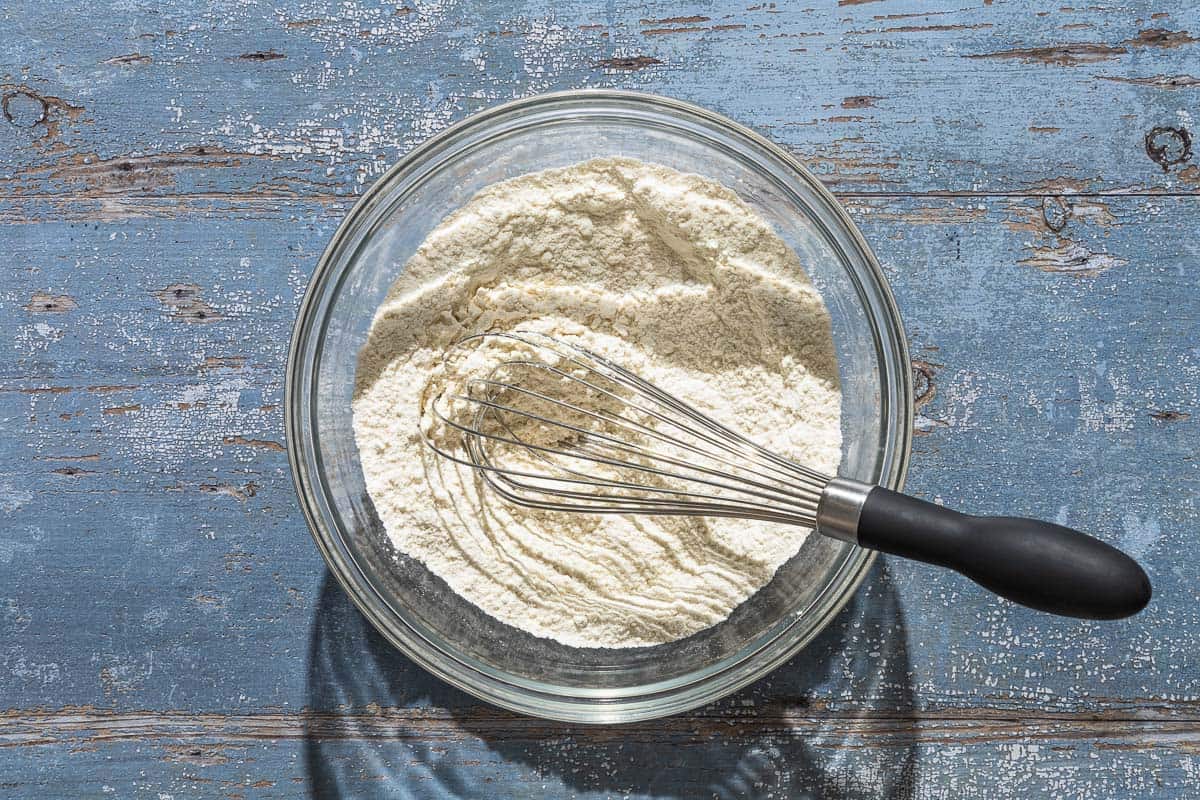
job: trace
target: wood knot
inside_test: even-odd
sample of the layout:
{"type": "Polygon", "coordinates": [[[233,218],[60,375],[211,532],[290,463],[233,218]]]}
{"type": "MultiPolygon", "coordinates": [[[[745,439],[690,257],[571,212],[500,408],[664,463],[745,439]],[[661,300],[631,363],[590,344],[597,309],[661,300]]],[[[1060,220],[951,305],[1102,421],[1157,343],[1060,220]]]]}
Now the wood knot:
{"type": "Polygon", "coordinates": [[[49,109],[47,101],[39,95],[23,90],[5,93],[0,101],[0,109],[8,122],[18,127],[25,128],[31,128],[46,121],[49,109]]]}
{"type": "Polygon", "coordinates": [[[1042,199],[1042,214],[1044,223],[1051,231],[1058,233],[1064,229],[1071,215],[1071,207],[1062,196],[1047,196],[1042,199]]]}
{"type": "Polygon", "coordinates": [[[28,132],[34,142],[40,142],[39,146],[45,146],[47,142],[58,138],[63,121],[77,121],[86,110],[81,106],[73,105],[59,97],[41,93],[26,85],[0,83],[0,116],[12,126],[28,132]]]}
{"type": "Polygon", "coordinates": [[[1146,134],[1144,144],[1147,155],[1155,162],[1161,166],[1164,172],[1168,171],[1171,166],[1188,161],[1191,157],[1191,136],[1185,128],[1160,126],[1152,129],[1146,134]]]}
{"type": "Polygon", "coordinates": [[[914,408],[918,409],[929,403],[936,394],[934,378],[941,365],[913,358],[912,365],[914,400],[914,408]]]}

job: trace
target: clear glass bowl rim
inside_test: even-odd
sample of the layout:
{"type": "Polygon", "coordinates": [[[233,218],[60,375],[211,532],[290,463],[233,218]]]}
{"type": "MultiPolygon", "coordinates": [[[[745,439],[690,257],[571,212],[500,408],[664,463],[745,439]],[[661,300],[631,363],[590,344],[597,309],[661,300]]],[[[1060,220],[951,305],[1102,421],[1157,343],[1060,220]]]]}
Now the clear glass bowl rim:
{"type": "MultiPolygon", "coordinates": [[[[893,420],[882,424],[899,435],[888,437],[881,483],[897,491],[903,487],[911,454],[913,397],[910,362],[902,321],[889,285],[871,249],[847,213],[823,184],[790,153],[751,129],[693,103],[646,93],[621,90],[585,89],[540,94],[486,108],[445,129],[409,152],[372,184],[346,214],[320,258],[303,297],[292,332],[285,375],[285,434],[289,461],[298,498],[312,536],[331,571],[356,607],[387,640],[428,672],[482,700],[518,712],[561,721],[606,724],[652,719],[685,711],[722,698],[774,670],[816,637],[854,594],[875,559],[874,551],[856,549],[808,612],[772,639],[720,669],[699,670],[681,680],[630,688],[618,693],[546,684],[536,687],[467,662],[414,630],[396,616],[356,564],[353,554],[324,505],[324,479],[313,439],[316,368],[329,297],[335,296],[340,275],[334,270],[344,248],[355,245],[372,226],[378,206],[413,172],[416,176],[404,190],[410,191],[454,153],[466,135],[521,113],[559,109],[567,113],[581,104],[605,102],[642,107],[670,116],[693,119],[768,152],[792,171],[787,177],[798,181],[822,204],[856,252],[875,293],[880,306],[868,314],[885,346],[877,355],[892,397],[881,398],[893,420]]],[[[754,153],[742,150],[741,156],[760,162],[754,153]]]]}

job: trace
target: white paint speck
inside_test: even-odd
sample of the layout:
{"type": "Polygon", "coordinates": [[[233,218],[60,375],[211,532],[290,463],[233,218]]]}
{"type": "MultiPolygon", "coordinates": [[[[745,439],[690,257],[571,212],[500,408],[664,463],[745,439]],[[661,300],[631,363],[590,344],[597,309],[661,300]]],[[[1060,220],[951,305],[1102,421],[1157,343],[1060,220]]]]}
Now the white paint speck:
{"type": "Polygon", "coordinates": [[[27,490],[18,488],[9,483],[0,483],[0,511],[7,513],[11,513],[18,510],[26,504],[34,499],[33,493],[27,490]]]}
{"type": "Polygon", "coordinates": [[[1121,542],[1121,547],[1132,557],[1140,560],[1152,549],[1161,537],[1161,528],[1159,522],[1153,517],[1148,515],[1144,518],[1139,518],[1134,512],[1128,512],[1122,518],[1124,533],[1121,542]]]}

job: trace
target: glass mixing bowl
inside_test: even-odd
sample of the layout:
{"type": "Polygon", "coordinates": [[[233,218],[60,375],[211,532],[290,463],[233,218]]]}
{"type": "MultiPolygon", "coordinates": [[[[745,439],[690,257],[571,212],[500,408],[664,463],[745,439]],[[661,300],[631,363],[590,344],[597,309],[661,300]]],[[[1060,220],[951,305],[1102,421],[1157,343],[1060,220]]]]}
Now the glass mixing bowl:
{"type": "Polygon", "coordinates": [[[297,316],[288,362],[286,409],[287,447],[301,503],[315,540],[333,573],[365,616],[401,651],[435,675],[486,701],[527,714],[569,721],[596,723],[647,719],[684,711],[722,697],[769,672],[815,637],[854,592],[874,558],[871,552],[813,534],[772,580],[719,625],[677,642],[652,647],[621,649],[574,648],[536,637],[499,622],[458,596],[419,562],[397,553],[389,544],[364,485],[352,429],[351,407],[356,361],[376,309],[406,262],[431,229],[488,184],[523,174],[601,156],[628,156],[707,176],[734,190],[793,247],[829,306],[844,398],[842,475],[899,489],[908,463],[912,425],[912,387],[904,332],[891,294],[874,256],[846,213],[819,182],[785,151],[741,125],[694,105],[644,94],[612,91],[578,91],[531,97],[480,112],[423,144],[375,182],[350,212],[320,260],[297,316]]]}

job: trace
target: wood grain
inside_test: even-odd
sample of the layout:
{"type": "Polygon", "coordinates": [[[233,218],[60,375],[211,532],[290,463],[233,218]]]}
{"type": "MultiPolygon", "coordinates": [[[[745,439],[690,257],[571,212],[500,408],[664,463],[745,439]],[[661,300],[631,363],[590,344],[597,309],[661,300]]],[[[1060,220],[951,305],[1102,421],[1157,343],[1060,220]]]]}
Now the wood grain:
{"type": "Polygon", "coordinates": [[[790,3],[433,3],[336,5],[317,3],[0,8],[0,238],[9,265],[0,278],[0,584],[0,788],[13,797],[551,796],[584,797],[1184,797],[1200,780],[1200,597],[1194,565],[1200,370],[1195,122],[1200,88],[1200,13],[1184,1],[1121,7],[854,0],[812,8],[790,3]],[[291,321],[317,258],[357,193],[414,145],[472,112],[511,97],[582,86],[624,86],[693,100],[755,127],[795,152],[841,196],[882,261],[906,321],[919,400],[910,490],[982,513],[1032,513],[1090,530],[1141,558],[1151,574],[1157,598],[1138,619],[1111,625],[1052,619],[1004,604],[937,570],[886,559],[832,626],[790,664],[732,698],[678,718],[606,730],[557,725],[495,712],[423,673],[370,630],[326,574],[294,502],[282,430],[282,372],[291,321]]]}
{"type": "Polygon", "coordinates": [[[471,797],[581,795],[636,797],[847,797],[903,796],[944,800],[964,796],[1001,796],[1013,786],[1050,786],[1062,796],[1144,796],[1186,786],[1193,773],[1200,733],[1193,724],[1039,720],[869,719],[787,716],[748,719],[737,715],[666,720],[603,734],[481,710],[458,715],[383,710],[361,715],[280,714],[240,715],[107,715],[83,712],[17,720],[3,753],[39,765],[29,788],[93,794],[142,786],[185,796],[285,797],[306,790],[317,796],[394,797],[399,787],[411,795],[471,797]],[[157,779],[152,787],[135,770],[153,764],[157,779]]]}
{"type": "Polygon", "coordinates": [[[792,4],[707,4],[702,13],[681,13],[677,2],[600,6],[575,0],[564,3],[491,4],[482,15],[457,2],[419,4],[403,14],[386,4],[209,7],[185,2],[151,15],[123,6],[17,15],[0,55],[11,73],[0,84],[12,120],[0,127],[0,193],[23,195],[353,195],[407,150],[454,120],[511,96],[587,86],[624,86],[695,100],[770,134],[842,191],[1044,192],[1053,190],[1194,193],[1200,178],[1190,160],[1161,164],[1146,149],[1146,133],[1160,127],[1186,136],[1196,105],[1196,39],[1200,18],[1192,4],[1179,0],[1139,11],[1113,7],[1064,8],[1042,13],[1025,4],[875,3],[834,8],[792,4]],[[94,33],[93,15],[108,19],[105,35],[94,33]],[[753,91],[730,91],[730,65],[736,65],[736,83],[753,91]]]}

